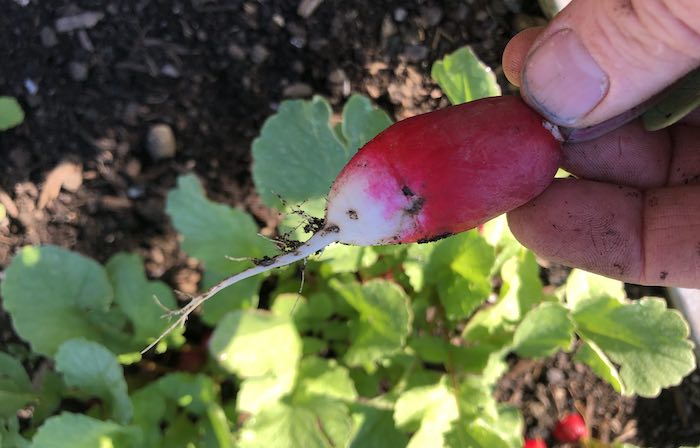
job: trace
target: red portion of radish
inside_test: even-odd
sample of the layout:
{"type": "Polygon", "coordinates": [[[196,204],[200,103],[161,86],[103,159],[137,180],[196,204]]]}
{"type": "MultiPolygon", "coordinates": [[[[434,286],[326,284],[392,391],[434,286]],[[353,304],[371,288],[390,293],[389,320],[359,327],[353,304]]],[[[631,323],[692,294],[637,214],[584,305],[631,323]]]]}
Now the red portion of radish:
{"type": "Polygon", "coordinates": [[[580,414],[575,413],[573,414],[569,414],[563,417],[557,424],[553,432],[553,435],[558,442],[565,443],[573,443],[589,437],[589,432],[584,420],[580,414]]]}
{"type": "Polygon", "coordinates": [[[328,221],[341,227],[339,238],[342,242],[364,245],[411,242],[434,239],[470,229],[500,214],[517,207],[534,198],[550,184],[557,169],[560,155],[560,144],[544,126],[542,118],[517,97],[504,96],[479,100],[421,115],[398,122],[380,134],[358,151],[336,179],[329,196],[328,221]],[[355,197],[362,196],[362,203],[349,203],[345,209],[337,210],[334,201],[342,200],[348,191],[355,197]],[[349,215],[352,210],[358,228],[365,228],[356,235],[347,228],[343,212],[349,215]],[[363,220],[362,207],[370,202],[376,205],[367,220],[363,220]],[[374,227],[389,224],[391,232],[376,232],[366,226],[374,227]]]}
{"type": "Polygon", "coordinates": [[[524,448],[547,448],[546,442],[543,439],[539,438],[534,438],[536,439],[526,439],[524,443],[524,448]]]}

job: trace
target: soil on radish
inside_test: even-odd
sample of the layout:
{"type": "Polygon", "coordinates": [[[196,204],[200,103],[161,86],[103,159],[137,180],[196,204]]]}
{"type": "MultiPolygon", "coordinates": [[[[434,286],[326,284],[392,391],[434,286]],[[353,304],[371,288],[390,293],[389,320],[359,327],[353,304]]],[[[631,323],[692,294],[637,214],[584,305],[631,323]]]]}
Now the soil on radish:
{"type": "MultiPolygon", "coordinates": [[[[398,119],[448,105],[429,78],[430,62],[468,42],[497,75],[506,92],[508,88],[499,65],[505,42],[523,26],[543,23],[534,0],[355,1],[325,0],[308,19],[296,14],[297,2],[279,0],[223,3],[198,1],[89,2],[84,0],[58,0],[50,2],[5,2],[0,21],[0,89],[3,95],[17,96],[27,112],[26,125],[0,135],[0,188],[7,192],[19,209],[19,216],[0,229],[0,270],[8,265],[11,254],[24,244],[53,243],[104,261],[122,249],[143,255],[149,276],[162,279],[178,290],[194,293],[201,275],[197,263],[179,250],[177,237],[164,214],[164,199],[179,173],[194,171],[205,181],[208,194],[215,200],[242,207],[254,215],[266,235],[279,223],[279,215],[263,206],[251,187],[249,147],[264,119],[272,113],[282,99],[300,85],[329,98],[337,110],[349,91],[364,93],[398,119]],[[80,161],[84,168],[83,186],[75,193],[63,192],[41,212],[34,208],[46,174],[63,159],[80,161]],[[173,128],[177,142],[176,158],[153,162],[144,148],[149,125],[164,122],[173,128]],[[82,9],[105,13],[100,24],[81,33],[57,34],[55,43],[39,36],[51,34],[56,19],[82,9]],[[70,70],[73,62],[88,68],[86,79],[70,70]],[[29,80],[39,88],[33,96],[25,88],[29,80]]],[[[547,433],[554,404],[541,398],[561,393],[546,372],[556,368],[583,401],[596,396],[591,424],[595,433],[607,427],[612,438],[636,426],[631,442],[656,447],[700,444],[700,375],[696,372],[679,387],[654,400],[620,399],[600,380],[557,358],[515,383],[500,382],[499,396],[509,401],[518,389],[530,434],[547,433]]],[[[0,350],[20,343],[0,305],[0,350]]],[[[552,265],[541,273],[548,283],[561,284],[568,270],[552,265]]],[[[194,315],[185,334],[195,342],[208,330],[194,315]]],[[[168,368],[178,366],[175,354],[162,359],[168,368]]],[[[271,283],[263,284],[262,304],[271,283]]],[[[41,359],[28,366],[40,370],[41,359]]]]}

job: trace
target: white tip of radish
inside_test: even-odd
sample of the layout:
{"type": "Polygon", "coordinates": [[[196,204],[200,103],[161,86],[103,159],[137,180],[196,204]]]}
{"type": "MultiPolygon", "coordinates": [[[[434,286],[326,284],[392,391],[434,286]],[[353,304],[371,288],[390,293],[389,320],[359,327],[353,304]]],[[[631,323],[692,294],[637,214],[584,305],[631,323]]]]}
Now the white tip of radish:
{"type": "Polygon", "coordinates": [[[346,244],[366,246],[397,243],[407,230],[415,228],[417,216],[406,211],[413,209],[416,200],[421,200],[408,191],[402,193],[402,187],[391,174],[369,167],[354,167],[353,173],[338,179],[330,192],[326,214],[326,222],[337,224],[340,229],[339,241],[346,244]]]}
{"type": "Polygon", "coordinates": [[[177,320],[172,324],[155,340],[140,352],[143,354],[155,346],[172,331],[179,326],[184,324],[190,314],[206,301],[224,289],[242,280],[276,268],[288,265],[294,262],[308,257],[321,250],[330,244],[338,242],[339,234],[339,226],[331,224],[327,224],[302,245],[290,252],[283,253],[275,257],[259,260],[255,266],[229,277],[215,285],[205,293],[194,298],[182,308],[168,314],[179,316],[177,320]]]}

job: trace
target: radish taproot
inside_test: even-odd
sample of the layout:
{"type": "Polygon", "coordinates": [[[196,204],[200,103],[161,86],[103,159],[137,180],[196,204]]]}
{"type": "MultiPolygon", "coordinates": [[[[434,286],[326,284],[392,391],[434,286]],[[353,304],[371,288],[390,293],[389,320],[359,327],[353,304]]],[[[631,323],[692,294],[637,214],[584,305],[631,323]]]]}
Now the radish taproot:
{"type": "Polygon", "coordinates": [[[360,149],[351,159],[336,178],[329,192],[324,223],[310,239],[292,251],[258,261],[255,266],[221,282],[176,312],[181,316],[164,334],[184,322],[189,314],[204,302],[223,289],[239,281],[271,269],[305,258],[335,242],[364,246],[432,241],[473,228],[490,219],[524,204],[537,196],[551,183],[559,165],[561,138],[556,127],[545,121],[518,97],[503,96],[483,99],[439,110],[399,121],[382,132],[360,149]]]}

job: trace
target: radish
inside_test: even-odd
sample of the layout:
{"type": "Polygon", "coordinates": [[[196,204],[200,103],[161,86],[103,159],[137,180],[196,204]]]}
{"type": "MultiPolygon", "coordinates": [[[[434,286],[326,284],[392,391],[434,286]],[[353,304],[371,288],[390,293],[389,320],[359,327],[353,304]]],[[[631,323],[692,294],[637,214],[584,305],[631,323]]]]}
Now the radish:
{"type": "Polygon", "coordinates": [[[539,438],[536,438],[532,439],[525,439],[524,443],[523,448],[547,448],[546,442],[543,439],[539,438]]]}
{"type": "Polygon", "coordinates": [[[576,413],[572,413],[565,416],[558,422],[553,431],[554,438],[561,443],[574,443],[582,440],[588,438],[589,432],[585,422],[580,414],[576,413]]]}
{"type": "Polygon", "coordinates": [[[416,116],[396,123],[382,132],[358,151],[337,176],[329,192],[325,219],[319,230],[305,243],[290,252],[257,261],[256,265],[219,283],[178,311],[180,317],[165,334],[186,320],[187,316],[200,305],[223,289],[245,278],[303,259],[335,242],[364,246],[432,241],[473,228],[490,219],[522,205],[540,194],[551,182],[559,165],[561,137],[556,127],[545,121],[518,97],[504,96],[483,99],[416,116]]]}

